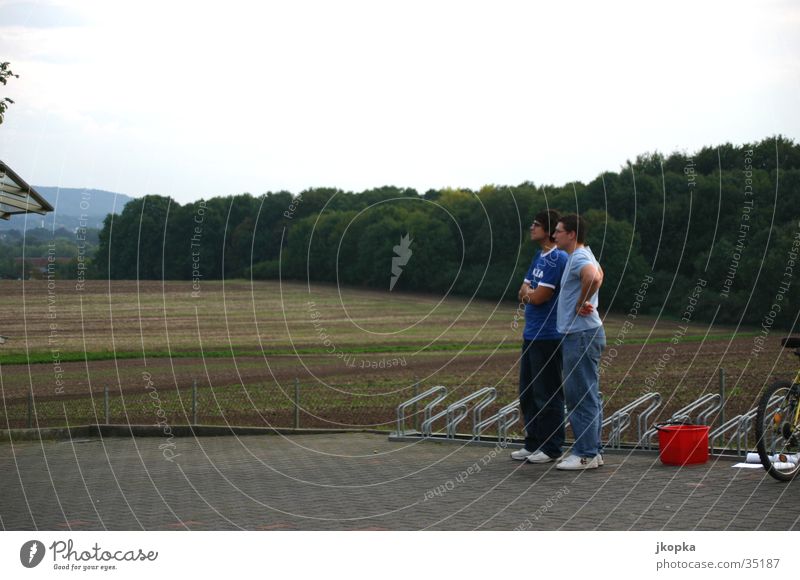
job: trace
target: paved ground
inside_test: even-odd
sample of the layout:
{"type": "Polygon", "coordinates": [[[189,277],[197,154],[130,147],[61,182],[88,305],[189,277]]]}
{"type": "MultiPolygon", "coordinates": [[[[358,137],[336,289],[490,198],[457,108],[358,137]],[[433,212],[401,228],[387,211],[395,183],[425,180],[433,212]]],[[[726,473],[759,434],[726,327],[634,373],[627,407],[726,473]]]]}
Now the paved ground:
{"type": "Polygon", "coordinates": [[[386,436],[367,434],[217,437],[174,439],[175,448],[158,449],[164,438],[110,438],[88,440],[0,443],[0,526],[6,530],[46,530],[231,529],[276,530],[434,529],[455,530],[491,529],[588,530],[668,529],[673,530],[785,530],[798,528],[797,490],[799,484],[781,484],[766,476],[763,470],[734,469],[728,459],[680,469],[661,465],[654,453],[607,453],[605,466],[597,470],[574,473],[510,461],[507,449],[436,443],[391,443],[386,436]]]}

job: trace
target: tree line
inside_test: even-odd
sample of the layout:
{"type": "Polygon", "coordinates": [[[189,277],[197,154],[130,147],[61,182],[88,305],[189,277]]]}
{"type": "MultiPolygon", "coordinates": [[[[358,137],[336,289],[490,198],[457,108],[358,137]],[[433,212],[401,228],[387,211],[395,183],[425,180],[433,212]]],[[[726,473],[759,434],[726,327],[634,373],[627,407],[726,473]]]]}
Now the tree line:
{"type": "Polygon", "coordinates": [[[99,239],[99,230],[88,228],[77,228],[73,231],[63,228],[32,228],[22,231],[13,229],[0,231],[0,279],[45,278],[48,273],[62,279],[77,278],[79,253],[91,258],[96,252],[99,239]]]}
{"type": "Polygon", "coordinates": [[[420,193],[413,189],[386,186],[357,193],[330,188],[312,188],[296,194],[284,191],[210,198],[182,205],[167,197],[149,195],[129,202],[120,214],[106,216],[90,272],[93,277],[117,279],[291,279],[369,287],[388,291],[397,249],[404,235],[411,240],[401,274],[396,277],[393,291],[447,292],[490,299],[513,299],[535,251],[527,236],[533,213],[545,208],[584,215],[591,227],[587,240],[606,271],[600,304],[611,311],[653,313],[682,318],[690,304],[692,318],[729,322],[761,323],[774,301],[779,299],[783,315],[773,324],[791,326],[800,301],[797,292],[800,264],[794,266],[800,227],[797,203],[800,198],[800,147],[793,140],[778,136],[750,144],[706,147],[695,153],[643,154],[616,171],[606,171],[588,184],[575,182],[553,187],[526,182],[515,186],[487,185],[478,190],[448,188],[420,193]]]}

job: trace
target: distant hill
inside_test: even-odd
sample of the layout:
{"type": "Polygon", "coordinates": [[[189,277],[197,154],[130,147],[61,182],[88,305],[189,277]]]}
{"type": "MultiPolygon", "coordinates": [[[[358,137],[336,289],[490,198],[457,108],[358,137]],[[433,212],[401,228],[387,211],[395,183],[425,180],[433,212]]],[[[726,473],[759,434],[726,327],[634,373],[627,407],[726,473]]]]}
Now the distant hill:
{"type": "Polygon", "coordinates": [[[134,198],[129,196],[103,190],[75,188],[63,188],[44,186],[33,186],[54,208],[54,211],[44,216],[29,214],[26,221],[25,216],[16,216],[7,221],[0,219],[0,231],[40,228],[53,229],[55,223],[55,229],[62,227],[72,231],[79,226],[82,214],[86,216],[87,220],[86,226],[90,228],[102,228],[102,222],[106,215],[113,212],[120,213],[126,204],[134,198]]]}

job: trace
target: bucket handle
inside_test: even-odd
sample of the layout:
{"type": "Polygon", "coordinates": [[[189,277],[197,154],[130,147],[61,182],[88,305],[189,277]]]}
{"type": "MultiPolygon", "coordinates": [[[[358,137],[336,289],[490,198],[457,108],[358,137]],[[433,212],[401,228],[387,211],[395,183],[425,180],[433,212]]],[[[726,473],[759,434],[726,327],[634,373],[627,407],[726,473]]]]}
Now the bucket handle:
{"type": "Polygon", "coordinates": [[[688,419],[672,419],[665,422],[655,424],[654,428],[658,431],[665,429],[666,427],[679,425],[690,426],[697,426],[688,419]]]}

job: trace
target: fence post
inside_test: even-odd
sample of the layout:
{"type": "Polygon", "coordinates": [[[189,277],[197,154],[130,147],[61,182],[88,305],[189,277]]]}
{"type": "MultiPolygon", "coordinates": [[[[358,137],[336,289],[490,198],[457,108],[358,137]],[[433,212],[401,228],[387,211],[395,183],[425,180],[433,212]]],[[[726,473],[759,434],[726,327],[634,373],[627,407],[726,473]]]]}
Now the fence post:
{"type": "MultiPolygon", "coordinates": [[[[414,422],[414,429],[418,434],[420,430],[420,418],[418,412],[418,404],[416,401],[413,406],[414,422]]],[[[417,378],[414,384],[413,392],[413,396],[416,397],[419,393],[419,382],[417,378]]]]}
{"type": "Polygon", "coordinates": [[[725,389],[726,391],[725,378],[725,369],[721,367],[719,370],[719,382],[720,402],[721,406],[720,411],[720,425],[725,424],[725,412],[726,396],[725,389]]]}
{"type": "Polygon", "coordinates": [[[193,379],[192,390],[192,425],[197,425],[197,383],[196,379],[193,379]]]}
{"type": "Polygon", "coordinates": [[[294,428],[299,430],[300,422],[300,386],[299,381],[296,377],[294,383],[295,387],[294,406],[295,413],[294,416],[294,428]]]}
{"type": "Polygon", "coordinates": [[[32,386],[28,393],[28,397],[27,420],[27,427],[28,429],[32,428],[33,401],[33,391],[32,386]]]}
{"type": "Polygon", "coordinates": [[[110,424],[110,415],[109,394],[109,390],[107,384],[104,387],[104,410],[105,424],[108,425],[110,424]]]}

